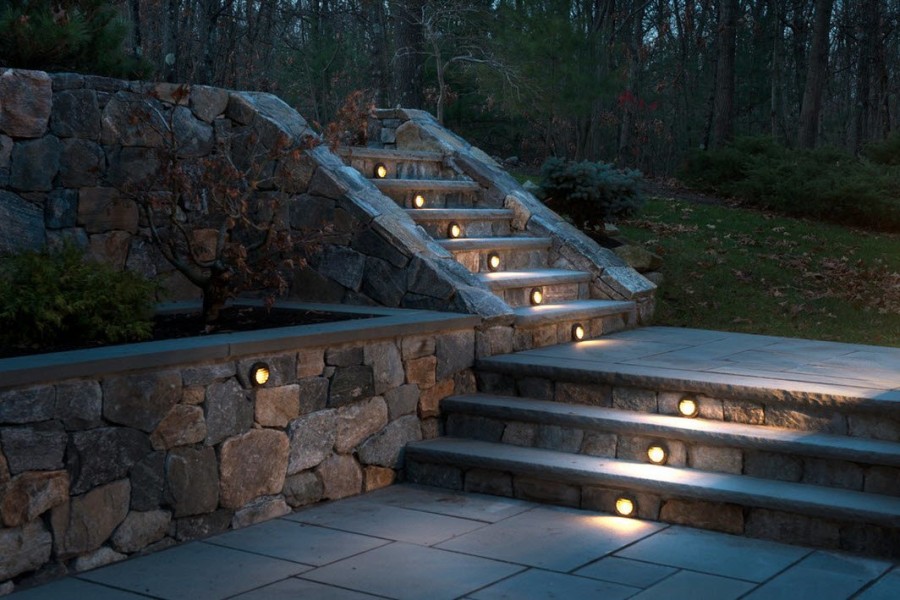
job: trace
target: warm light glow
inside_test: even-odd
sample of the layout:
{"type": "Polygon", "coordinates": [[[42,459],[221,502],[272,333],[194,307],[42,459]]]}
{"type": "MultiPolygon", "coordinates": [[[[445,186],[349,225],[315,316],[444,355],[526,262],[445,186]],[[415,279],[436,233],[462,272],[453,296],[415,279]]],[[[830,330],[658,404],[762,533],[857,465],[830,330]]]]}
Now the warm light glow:
{"type": "Polygon", "coordinates": [[[697,416],[699,409],[698,403],[693,398],[682,398],[678,404],[678,409],[681,415],[687,417],[693,417],[697,416]]]}
{"type": "Polygon", "coordinates": [[[487,258],[487,266],[491,271],[495,271],[499,269],[501,265],[501,261],[500,256],[496,253],[490,253],[487,258]]]}
{"type": "Polygon", "coordinates": [[[576,341],[580,341],[584,339],[585,335],[585,331],[584,327],[580,324],[575,324],[572,328],[572,338],[576,341]]]}
{"type": "Polygon", "coordinates": [[[617,513],[621,516],[629,517],[633,515],[635,511],[635,503],[632,499],[625,497],[621,497],[616,500],[615,508],[617,513]]]}
{"type": "Polygon", "coordinates": [[[375,166],[375,176],[380,179],[387,177],[388,171],[387,167],[384,164],[380,163],[375,166]]]}
{"type": "Polygon", "coordinates": [[[258,386],[263,386],[268,382],[270,375],[270,371],[268,365],[264,363],[255,363],[251,368],[251,379],[254,384],[258,386]]]}
{"type": "Polygon", "coordinates": [[[534,288],[530,294],[530,300],[532,305],[540,305],[543,301],[543,292],[541,288],[534,288]]]}
{"type": "Polygon", "coordinates": [[[422,208],[425,204],[425,199],[423,195],[419,194],[418,194],[414,197],[413,201],[413,205],[417,208],[422,208]]]}
{"type": "Polygon", "coordinates": [[[459,238],[462,234],[462,228],[456,223],[451,223],[448,228],[448,236],[451,238],[459,238]]]}
{"type": "Polygon", "coordinates": [[[662,445],[654,444],[648,448],[647,453],[648,459],[655,464],[660,465],[665,463],[667,459],[667,451],[662,445]]]}

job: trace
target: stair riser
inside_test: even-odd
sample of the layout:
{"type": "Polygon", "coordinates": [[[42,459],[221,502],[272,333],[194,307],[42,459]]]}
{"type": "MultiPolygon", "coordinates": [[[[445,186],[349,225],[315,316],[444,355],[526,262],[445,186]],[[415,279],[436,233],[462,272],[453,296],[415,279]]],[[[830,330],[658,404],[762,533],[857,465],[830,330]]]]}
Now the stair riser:
{"type": "Polygon", "coordinates": [[[413,201],[417,194],[423,195],[426,201],[425,206],[420,208],[474,208],[480,205],[480,192],[473,191],[455,192],[438,192],[425,189],[419,191],[399,191],[391,190],[383,192],[403,208],[410,209],[416,208],[413,201]]]}
{"type": "Polygon", "coordinates": [[[502,220],[467,221],[459,220],[444,220],[424,221],[418,222],[426,231],[430,235],[436,239],[449,239],[448,231],[451,223],[458,223],[463,229],[462,237],[476,238],[477,237],[499,237],[511,235],[510,220],[504,219],[502,220]]]}
{"type": "Polygon", "coordinates": [[[521,351],[550,346],[574,341],[572,331],[576,324],[582,325],[585,329],[585,339],[595,339],[607,334],[626,329],[634,322],[630,314],[610,315],[588,319],[573,320],[567,319],[552,323],[532,327],[520,325],[516,326],[513,342],[513,351],[521,351]]]}
{"type": "Polygon", "coordinates": [[[859,522],[822,516],[788,512],[759,507],[665,495],[643,490],[616,489],[572,481],[558,481],[536,478],[530,475],[479,468],[469,468],[430,462],[416,458],[406,460],[406,477],[408,481],[425,485],[515,498],[605,512],[614,513],[616,499],[626,494],[635,500],[638,508],[638,518],[665,522],[753,537],[892,558],[900,558],[900,530],[859,522]]]}
{"type": "Polygon", "coordinates": [[[790,402],[774,397],[770,400],[740,398],[715,398],[682,390],[641,388],[605,383],[589,383],[555,380],[542,376],[538,369],[533,369],[534,375],[527,377],[490,371],[482,367],[477,371],[479,391],[507,395],[519,395],[545,400],[616,408],[669,415],[678,415],[678,401],[685,397],[695,398],[699,405],[699,416],[708,419],[756,425],[765,425],[807,431],[813,431],[896,442],[900,442],[900,422],[892,418],[866,411],[849,404],[831,407],[824,405],[790,402]]]}
{"type": "Polygon", "coordinates": [[[376,164],[384,164],[388,171],[387,178],[398,179],[460,179],[460,175],[453,169],[445,166],[441,161],[421,160],[398,160],[351,157],[349,161],[351,166],[360,172],[364,177],[371,178],[375,177],[376,164]]]}
{"type": "Polygon", "coordinates": [[[473,439],[495,443],[500,443],[637,462],[648,462],[646,451],[652,444],[662,442],[668,450],[667,466],[686,467],[701,470],[745,475],[758,478],[797,482],[887,495],[900,496],[900,468],[841,460],[765,451],[751,447],[733,447],[668,438],[664,435],[652,436],[542,423],[504,420],[480,416],[453,413],[447,416],[446,436],[473,439]]]}
{"type": "Polygon", "coordinates": [[[491,253],[496,253],[500,258],[501,265],[499,269],[505,271],[547,268],[548,264],[548,249],[537,249],[527,250],[502,248],[495,250],[481,250],[451,251],[457,261],[474,273],[489,272],[488,257],[491,253]]]}
{"type": "Polygon", "coordinates": [[[540,287],[543,292],[543,304],[551,304],[580,299],[590,298],[589,283],[566,283],[537,286],[530,286],[518,288],[510,288],[494,292],[511,307],[526,306],[531,304],[530,296],[534,287],[540,287]]]}

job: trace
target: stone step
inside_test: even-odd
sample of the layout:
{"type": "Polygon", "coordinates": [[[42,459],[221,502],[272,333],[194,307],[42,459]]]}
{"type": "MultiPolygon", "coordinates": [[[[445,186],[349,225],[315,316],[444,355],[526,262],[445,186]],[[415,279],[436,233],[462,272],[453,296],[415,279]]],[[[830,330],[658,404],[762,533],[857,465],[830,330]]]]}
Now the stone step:
{"type": "Polygon", "coordinates": [[[636,322],[636,305],[630,301],[592,300],[594,299],[533,306],[521,306],[514,308],[516,333],[514,340],[514,352],[576,341],[575,332],[576,325],[583,329],[583,339],[592,339],[633,326],[636,322]]]}
{"type": "Polygon", "coordinates": [[[509,305],[515,307],[532,305],[532,291],[539,290],[542,296],[542,303],[552,304],[577,300],[589,297],[591,274],[586,272],[555,269],[530,269],[526,271],[512,271],[482,272],[475,275],[480,279],[509,305]]]}
{"type": "Polygon", "coordinates": [[[421,226],[435,239],[450,238],[450,226],[456,224],[460,229],[460,237],[478,237],[509,236],[512,231],[511,225],[513,214],[512,210],[503,209],[443,208],[408,209],[407,212],[412,219],[421,226]]]}
{"type": "Polygon", "coordinates": [[[496,269],[505,270],[523,270],[547,267],[549,250],[552,243],[552,238],[534,237],[489,237],[487,238],[462,238],[438,240],[440,244],[454,255],[455,259],[473,273],[492,271],[490,262],[495,256],[497,261],[496,269]]]}
{"type": "Polygon", "coordinates": [[[479,205],[482,195],[482,187],[477,183],[472,181],[441,179],[371,179],[370,181],[383,193],[393,199],[401,206],[408,209],[421,208],[425,209],[438,208],[474,208],[479,205]],[[417,196],[422,196],[424,202],[423,206],[417,206],[415,200],[417,196]]]}
{"type": "Polygon", "coordinates": [[[343,158],[359,158],[393,160],[417,160],[424,161],[441,162],[445,160],[446,155],[440,152],[416,150],[410,150],[391,148],[378,148],[359,146],[353,146],[349,147],[341,147],[336,150],[336,153],[343,158]]]}
{"type": "Polygon", "coordinates": [[[435,152],[399,150],[391,149],[380,149],[364,147],[343,147],[336,151],[343,158],[344,162],[360,172],[364,177],[378,178],[377,169],[380,164],[386,169],[384,177],[394,179],[466,179],[464,175],[454,166],[450,158],[441,153],[435,152]]]}
{"type": "Polygon", "coordinates": [[[794,481],[888,495],[900,496],[900,444],[876,440],[761,426],[643,413],[626,410],[560,403],[517,397],[474,394],[446,398],[440,406],[447,417],[447,435],[459,438],[469,438],[643,462],[648,462],[646,450],[661,441],[667,449],[669,466],[681,466],[777,480],[794,481]]]}
{"type": "Polygon", "coordinates": [[[415,483],[497,494],[613,512],[618,498],[627,497],[634,501],[638,517],[787,541],[900,558],[900,498],[806,484],[593,457],[562,452],[446,437],[408,444],[405,451],[407,479],[415,483]]]}

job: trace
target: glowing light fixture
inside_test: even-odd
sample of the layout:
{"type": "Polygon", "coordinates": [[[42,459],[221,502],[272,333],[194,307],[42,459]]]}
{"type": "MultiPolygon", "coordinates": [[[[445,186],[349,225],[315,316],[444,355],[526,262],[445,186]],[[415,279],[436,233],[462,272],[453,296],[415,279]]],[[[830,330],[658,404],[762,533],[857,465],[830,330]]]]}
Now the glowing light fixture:
{"type": "Polygon", "coordinates": [[[615,509],[620,516],[629,517],[634,515],[636,511],[636,503],[633,499],[626,497],[621,497],[616,500],[615,509]]]}
{"type": "Polygon", "coordinates": [[[680,414],[685,417],[696,417],[699,412],[699,406],[696,400],[692,398],[682,398],[678,404],[678,409],[680,414]]]}
{"type": "Polygon", "coordinates": [[[266,384],[270,377],[270,368],[266,363],[258,362],[253,364],[250,370],[250,378],[252,383],[256,386],[262,386],[266,384]]]}
{"type": "Polygon", "coordinates": [[[425,199],[423,195],[419,194],[418,194],[414,197],[413,201],[413,205],[417,208],[421,208],[424,207],[425,203],[425,199]]]}
{"type": "Polygon", "coordinates": [[[575,323],[572,328],[572,340],[579,341],[583,340],[586,334],[584,327],[579,323],[575,323]]]}
{"type": "Polygon", "coordinates": [[[535,287],[531,290],[530,295],[530,300],[531,304],[536,306],[542,304],[543,300],[544,300],[542,288],[535,287]]]}
{"type": "Polygon", "coordinates": [[[497,271],[501,265],[501,261],[500,256],[496,253],[490,253],[487,258],[487,265],[490,271],[497,271]]]}
{"type": "Polygon", "coordinates": [[[388,170],[386,166],[382,163],[376,164],[374,169],[375,177],[381,179],[386,178],[388,174],[388,170]]]}
{"type": "Polygon", "coordinates": [[[647,450],[647,455],[650,462],[654,464],[661,465],[665,464],[667,460],[667,450],[663,444],[652,444],[647,450]]]}
{"type": "Polygon", "coordinates": [[[460,225],[454,222],[449,224],[448,229],[448,237],[453,238],[459,238],[462,234],[462,229],[460,225]]]}

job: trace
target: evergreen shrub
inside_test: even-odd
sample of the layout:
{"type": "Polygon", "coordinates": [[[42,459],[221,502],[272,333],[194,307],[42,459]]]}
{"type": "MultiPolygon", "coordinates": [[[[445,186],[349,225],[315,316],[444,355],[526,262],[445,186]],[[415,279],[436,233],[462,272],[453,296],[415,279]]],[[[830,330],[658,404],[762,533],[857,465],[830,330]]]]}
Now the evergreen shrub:
{"type": "Polygon", "coordinates": [[[688,158],[679,173],[679,178],[691,187],[742,200],[756,207],[796,216],[877,230],[900,231],[900,170],[859,160],[843,151],[827,147],[814,150],[788,149],[767,138],[738,138],[732,145],[721,150],[696,152],[688,158]]]}
{"type": "Polygon", "coordinates": [[[895,166],[900,166],[900,132],[894,132],[885,140],[881,142],[874,142],[867,145],[863,153],[868,159],[877,164],[895,166]]]}
{"type": "Polygon", "coordinates": [[[600,162],[573,162],[551,157],[542,165],[540,186],[546,197],[544,201],[554,211],[568,216],[576,226],[586,229],[602,229],[605,222],[632,215],[639,209],[643,201],[641,190],[643,176],[640,171],[629,169],[618,169],[611,164],[600,162]]]}
{"type": "Polygon", "coordinates": [[[73,246],[67,245],[57,250],[31,251],[0,257],[0,344],[16,347],[37,347],[88,342],[115,343],[145,339],[151,335],[157,285],[134,273],[116,270],[110,266],[85,260],[81,251],[73,246]]]}

